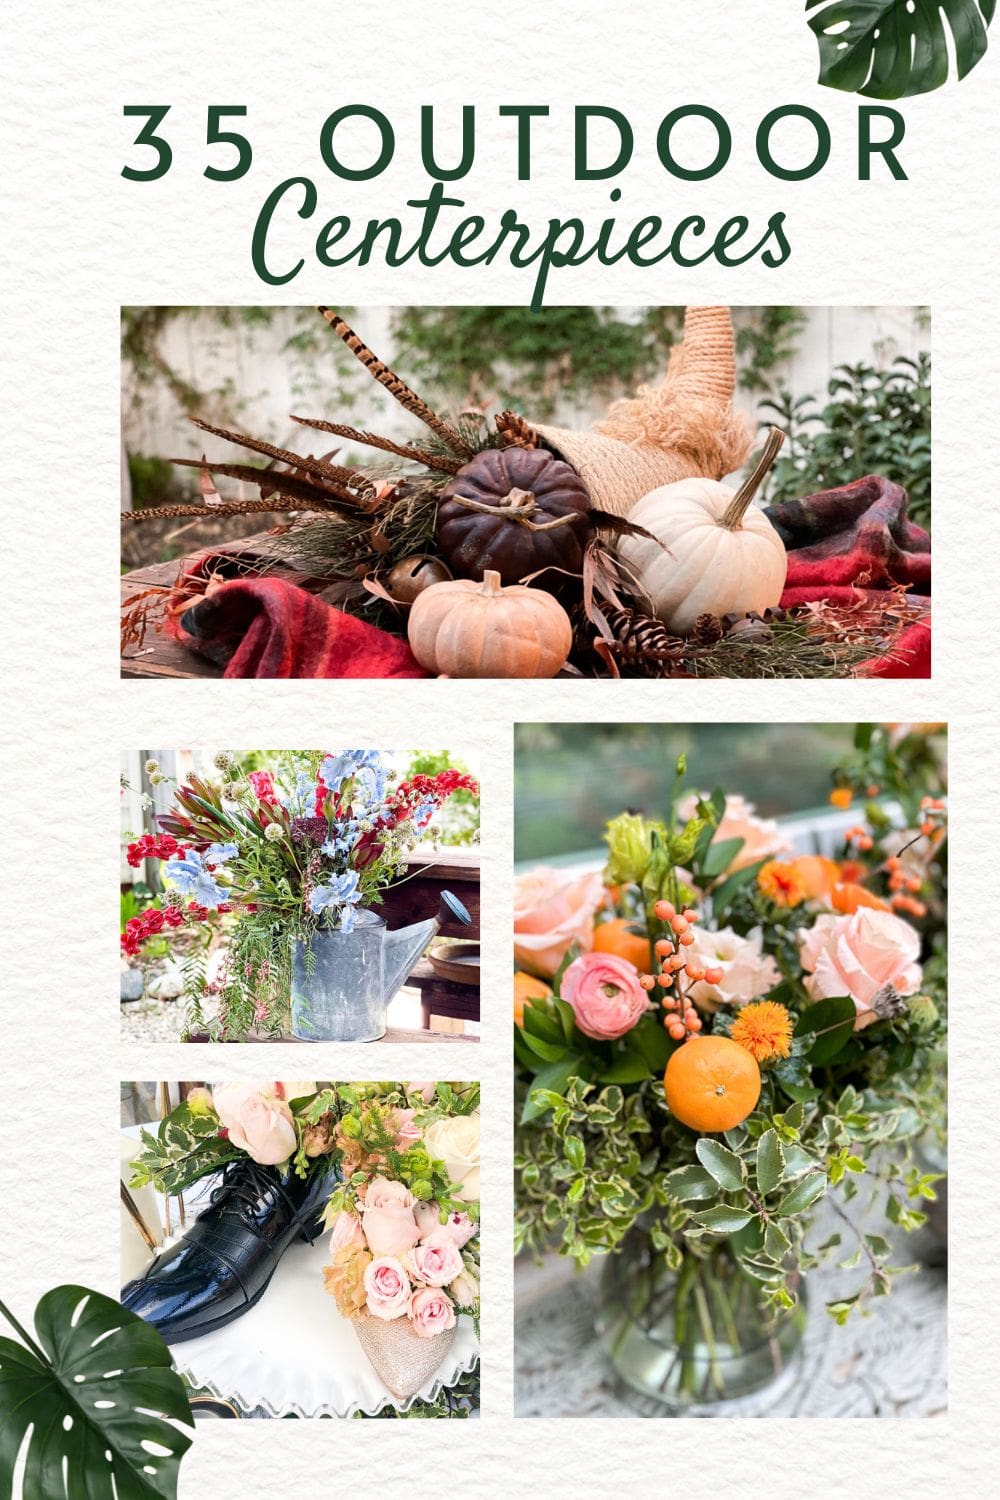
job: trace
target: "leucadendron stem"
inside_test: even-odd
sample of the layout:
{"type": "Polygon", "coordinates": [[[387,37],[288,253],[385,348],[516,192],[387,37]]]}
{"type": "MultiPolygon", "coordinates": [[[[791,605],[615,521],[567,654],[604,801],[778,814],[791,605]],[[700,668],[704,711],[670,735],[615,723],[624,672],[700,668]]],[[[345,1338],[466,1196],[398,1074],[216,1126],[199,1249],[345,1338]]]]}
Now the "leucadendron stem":
{"type": "Polygon", "coordinates": [[[786,433],[772,426],[757,464],[740,486],[717,525],[733,531],[740,528],[744,516],[765,477],[771,468],[785,439],[786,433]]]}

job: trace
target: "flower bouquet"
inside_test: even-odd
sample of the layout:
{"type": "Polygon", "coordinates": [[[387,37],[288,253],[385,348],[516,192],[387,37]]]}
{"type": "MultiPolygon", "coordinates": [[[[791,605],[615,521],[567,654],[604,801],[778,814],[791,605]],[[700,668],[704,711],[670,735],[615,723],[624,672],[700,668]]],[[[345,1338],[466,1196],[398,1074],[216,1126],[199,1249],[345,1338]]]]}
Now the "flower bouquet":
{"type": "MultiPolygon", "coordinates": [[[[210,983],[203,954],[191,956],[184,968],[189,1030],[221,1040],[240,1039],[252,1031],[283,1035],[290,1029],[305,1040],[370,1040],[384,1032],[385,1008],[438,927],[432,920],[390,933],[373,908],[444,802],[457,790],[479,792],[476,780],[454,769],[398,781],[376,750],[350,750],[334,753],[288,752],[276,770],[244,770],[237,757],[225,752],[215,757],[216,780],[194,775],[176,789],[172,809],[158,818],[159,831],[129,841],[125,855],[133,868],[150,859],[161,861],[165,892],[152,906],[126,921],[121,940],[124,954],[137,955],[148,940],[231,913],[231,929],[221,972],[210,983]],[[209,1023],[202,1005],[210,987],[218,993],[217,1016],[209,1023]]],[[[145,767],[153,782],[166,779],[152,761],[145,767]]]]}
{"type": "Polygon", "coordinates": [[[617,1373],[631,1390],[671,1411],[748,1394],[784,1369],[801,1336],[808,1272],[833,1254],[859,1273],[854,1288],[827,1303],[838,1323],[889,1290],[896,1270],[890,1232],[920,1227],[938,1175],[919,1159],[923,1142],[943,1128],[946,848],[944,778],[934,740],[919,732],[864,725],[830,795],[835,808],[864,797],[864,809],[830,852],[793,856],[779,826],[721,787],[709,795],[685,793],[681,760],[670,806],[662,819],[627,813],[609,823],[604,874],[536,871],[518,878],[515,919],[515,1041],[520,1111],[516,1159],[519,1250],[557,1249],[581,1266],[605,1251],[600,1331],[617,1373]]]}
{"type": "Polygon", "coordinates": [[[198,429],[255,457],[255,464],[195,457],[173,461],[200,471],[201,502],[126,510],[122,523],[130,528],[160,517],[218,520],[274,512],[295,517],[257,545],[223,549],[183,563],[172,586],[143,587],[126,601],[122,650],[142,646],[154,610],[162,610],[166,630],[236,676],[589,677],[925,675],[931,539],[908,520],[908,496],[892,476],[869,476],[766,510],[754,503],[785,436],[773,429],[753,459],[751,429],[733,405],[736,371],[733,327],[728,307],[685,308],[683,338],[674,345],[663,379],[612,405],[591,431],[539,424],[518,411],[439,413],[373,352],[334,309],[317,310],[371,376],[420,426],[407,443],[337,419],[292,416],[305,429],[375,450],[384,457],[363,469],[340,461],[337,448],[316,457],[195,418],[198,429]],[[223,498],[214,485],[218,477],[258,486],[260,498],[223,498]],[[748,464],[746,476],[735,490],[720,481],[748,464]]]}
{"type": "Polygon", "coordinates": [[[366,1358],[395,1398],[406,1401],[426,1384],[449,1352],[460,1315],[467,1313],[479,1333],[479,1086],[455,1083],[239,1083],[193,1088],[155,1131],[143,1130],[130,1186],[152,1185],[165,1194],[178,1194],[204,1177],[215,1180],[208,1207],[180,1239],[155,1260],[143,1278],[126,1286],[122,1300],[156,1326],[171,1343],[203,1335],[250,1311],[264,1293],[279,1259],[299,1235],[312,1241],[331,1228],[330,1262],[315,1279],[317,1293],[324,1284],[342,1317],[350,1319],[366,1358]],[[240,1265],[240,1294],[236,1306],[215,1261],[240,1265]]]}

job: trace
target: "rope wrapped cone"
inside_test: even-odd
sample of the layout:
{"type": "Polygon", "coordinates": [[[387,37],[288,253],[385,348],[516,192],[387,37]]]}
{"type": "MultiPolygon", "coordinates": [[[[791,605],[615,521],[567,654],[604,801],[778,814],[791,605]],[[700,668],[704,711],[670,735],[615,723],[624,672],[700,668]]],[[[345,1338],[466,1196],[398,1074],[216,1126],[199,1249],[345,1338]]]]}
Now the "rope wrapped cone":
{"type": "Polygon", "coordinates": [[[648,491],[690,476],[720,479],[739,468],[746,459],[752,440],[747,422],[732,406],[735,383],[735,357],[732,322],[728,306],[687,307],[682,341],[672,352],[664,379],[658,386],[642,386],[634,397],[614,402],[605,418],[590,431],[535,424],[539,442],[570,462],[585,483],[595,508],[624,517],[648,491]]]}
{"type": "Polygon", "coordinates": [[[398,1400],[407,1400],[418,1392],[437,1370],[451,1348],[456,1332],[454,1327],[424,1339],[414,1333],[408,1317],[404,1316],[390,1320],[382,1320],[364,1311],[351,1320],[363,1350],[380,1379],[398,1400]]]}

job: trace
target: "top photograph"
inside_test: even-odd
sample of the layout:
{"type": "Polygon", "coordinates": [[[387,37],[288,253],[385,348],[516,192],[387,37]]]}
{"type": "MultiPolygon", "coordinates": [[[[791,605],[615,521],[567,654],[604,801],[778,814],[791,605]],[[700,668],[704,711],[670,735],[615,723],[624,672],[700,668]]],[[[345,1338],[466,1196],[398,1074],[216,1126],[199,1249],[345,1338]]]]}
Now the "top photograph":
{"type": "Polygon", "coordinates": [[[909,306],[599,307],[215,307],[122,308],[121,674],[126,678],[925,678],[931,675],[931,329],[929,309],[909,306]]]}

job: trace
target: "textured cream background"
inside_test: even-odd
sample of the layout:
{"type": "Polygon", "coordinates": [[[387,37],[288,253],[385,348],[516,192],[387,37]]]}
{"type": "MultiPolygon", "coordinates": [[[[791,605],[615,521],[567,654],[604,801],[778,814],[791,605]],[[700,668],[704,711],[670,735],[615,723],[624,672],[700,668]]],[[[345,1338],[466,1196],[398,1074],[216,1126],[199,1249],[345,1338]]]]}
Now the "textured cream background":
{"type": "MultiPolygon", "coordinates": [[[[322,1488],[455,1489],[499,1498],[513,1482],[548,1495],[653,1489],[696,1496],[755,1491],[785,1496],[977,1493],[992,1464],[998,1355],[996,1111],[996,499],[978,480],[996,462],[997,386],[995,112],[1000,42],[965,84],[905,105],[907,183],[853,181],[855,101],[815,87],[816,53],[798,0],[613,5],[511,0],[503,7],[434,4],[112,3],[14,3],[5,28],[3,297],[5,618],[1,639],[9,696],[1,789],[3,1075],[0,1096],[0,1288],[22,1317],[54,1282],[75,1279],[115,1291],[117,1079],[219,1069],[179,1048],[126,1054],[117,1041],[114,941],[118,746],[143,743],[320,744],[334,733],[393,744],[481,740],[488,830],[487,1022],[481,1047],[399,1057],[394,1074],[480,1070],[485,1083],[486,1271],[484,1421],[466,1425],[283,1423],[202,1428],[181,1472],[181,1495],[314,1494],[322,1488]],[[297,169],[317,175],[325,210],[388,211],[420,185],[410,125],[425,102],[481,107],[485,150],[467,191],[477,207],[515,205],[537,218],[606,206],[607,184],[572,185],[567,108],[577,101],[617,104],[649,132],[638,162],[623,180],[622,213],[787,215],[794,254],[782,270],[574,270],[552,280],[551,297],[565,301],[930,302],[935,312],[936,671],[933,683],[464,684],[120,682],[117,676],[118,305],[124,302],[524,302],[527,283],[509,270],[307,273],[270,293],[253,278],[247,255],[251,219],[268,188],[297,169]],[[512,722],[515,718],[951,719],[953,779],[952,1414],[946,1423],[690,1424],[511,1423],[508,931],[512,722]],[[399,125],[401,166],[361,192],[325,180],[315,143],[320,121],[337,103],[379,102],[399,125]],[[738,135],[733,164],[714,185],[673,185],[654,163],[654,123],[674,104],[695,100],[723,108],[738,135]],[[753,162],[752,130],[766,109],[792,100],[820,107],[835,131],[834,160],[813,183],[773,184],[753,162]],[[256,159],[251,177],[233,185],[208,183],[200,144],[206,103],[248,103],[256,159]],[[123,103],[172,101],[173,172],[153,186],[120,179],[130,139],[123,103]],[[509,134],[490,124],[495,103],[550,103],[545,172],[516,184],[509,134]]],[[[318,1072],[366,1077],[375,1056],[328,1048],[318,1072]]],[[[247,1074],[256,1062],[228,1048],[225,1068],[247,1074]]]]}

